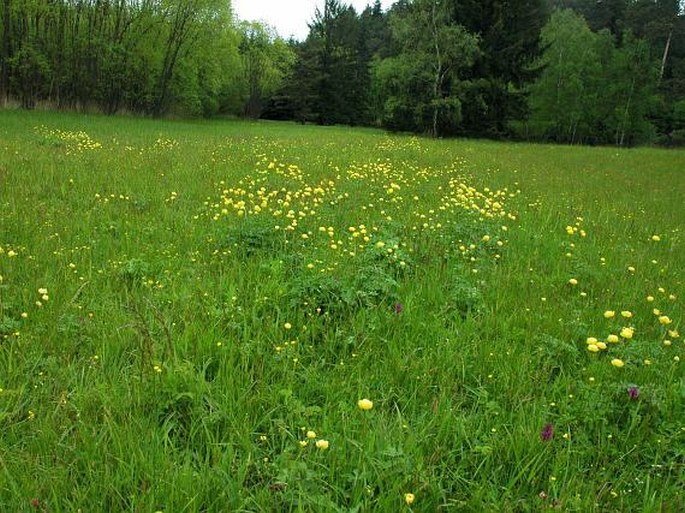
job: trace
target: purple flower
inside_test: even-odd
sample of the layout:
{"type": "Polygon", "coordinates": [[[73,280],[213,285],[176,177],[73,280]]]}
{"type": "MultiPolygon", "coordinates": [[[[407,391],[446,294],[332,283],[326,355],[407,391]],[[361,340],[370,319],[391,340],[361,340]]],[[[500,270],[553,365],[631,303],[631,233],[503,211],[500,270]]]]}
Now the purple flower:
{"type": "Polygon", "coordinates": [[[400,303],[396,303],[394,307],[395,314],[399,315],[400,314],[401,314],[404,308],[402,304],[400,303]]]}
{"type": "Polygon", "coordinates": [[[639,390],[637,386],[632,386],[628,388],[628,394],[631,400],[637,400],[639,397],[639,390]]]}
{"type": "Polygon", "coordinates": [[[540,434],[540,437],[543,442],[546,442],[552,439],[554,434],[554,428],[552,423],[547,423],[544,427],[540,434]]]}

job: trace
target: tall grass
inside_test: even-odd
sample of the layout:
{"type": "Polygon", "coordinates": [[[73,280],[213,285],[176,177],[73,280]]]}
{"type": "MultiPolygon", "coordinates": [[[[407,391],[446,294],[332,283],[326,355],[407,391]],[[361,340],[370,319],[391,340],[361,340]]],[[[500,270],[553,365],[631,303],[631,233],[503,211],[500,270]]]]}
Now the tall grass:
{"type": "Polygon", "coordinates": [[[160,121],[4,111],[0,113],[0,507],[4,511],[542,511],[683,511],[685,434],[682,320],[685,175],[682,151],[521,145],[467,140],[435,141],[371,131],[269,123],[160,121]]]}

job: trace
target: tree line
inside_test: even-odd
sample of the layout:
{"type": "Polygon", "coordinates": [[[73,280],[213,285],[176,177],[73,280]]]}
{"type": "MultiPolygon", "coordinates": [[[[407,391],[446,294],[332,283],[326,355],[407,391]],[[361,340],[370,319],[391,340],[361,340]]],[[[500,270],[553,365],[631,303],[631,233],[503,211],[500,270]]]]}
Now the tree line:
{"type": "Polygon", "coordinates": [[[339,0],[328,0],[314,12],[305,41],[283,40],[267,25],[237,21],[227,0],[1,0],[0,96],[5,104],[15,102],[28,109],[40,104],[69,109],[96,109],[109,114],[125,111],[147,115],[211,116],[224,114],[325,124],[365,125],[436,136],[469,136],[542,140],[569,143],[632,145],[646,143],[685,144],[685,19],[682,2],[675,0],[401,0],[384,12],[378,0],[360,12],[339,0]]]}

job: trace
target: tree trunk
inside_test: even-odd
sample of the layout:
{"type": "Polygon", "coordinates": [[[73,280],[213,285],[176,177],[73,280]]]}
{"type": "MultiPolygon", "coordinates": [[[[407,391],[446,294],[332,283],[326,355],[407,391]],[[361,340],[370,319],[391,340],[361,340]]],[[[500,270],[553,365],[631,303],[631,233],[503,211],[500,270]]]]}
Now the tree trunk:
{"type": "Polygon", "coordinates": [[[665,47],[660,67],[659,82],[662,80],[670,48],[673,32],[673,23],[670,30],[669,35],[665,47]]]}
{"type": "Polygon", "coordinates": [[[11,42],[10,11],[10,0],[3,0],[3,24],[2,47],[2,61],[0,64],[0,101],[4,104],[9,96],[9,62],[12,53],[11,42]]]}
{"type": "Polygon", "coordinates": [[[442,58],[439,43],[436,18],[436,3],[434,0],[432,7],[432,27],[433,31],[436,61],[435,68],[435,77],[433,91],[433,104],[432,137],[437,138],[438,134],[438,120],[439,106],[437,100],[439,99],[442,77],[442,58]]]}

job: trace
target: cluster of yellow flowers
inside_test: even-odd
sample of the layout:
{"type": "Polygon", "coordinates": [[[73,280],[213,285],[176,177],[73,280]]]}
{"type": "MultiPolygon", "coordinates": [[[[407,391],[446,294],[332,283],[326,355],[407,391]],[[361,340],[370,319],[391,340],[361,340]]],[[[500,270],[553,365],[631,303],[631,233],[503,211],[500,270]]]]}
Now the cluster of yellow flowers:
{"type": "MultiPolygon", "coordinates": [[[[284,162],[272,155],[259,154],[255,169],[229,184],[225,180],[217,183],[218,193],[216,199],[208,198],[204,203],[204,210],[193,219],[205,218],[235,226],[250,226],[242,223],[260,222],[259,226],[269,226],[283,243],[301,251],[307,249],[306,268],[321,273],[332,272],[345,260],[355,258],[368,251],[382,256],[402,270],[408,266],[408,257],[414,252],[424,233],[436,236],[447,246],[458,249],[462,256],[473,265],[473,272],[477,272],[478,261],[486,254],[496,260],[500,258],[500,250],[507,242],[507,222],[516,220],[517,216],[506,208],[506,202],[521,191],[479,189],[469,184],[469,179],[463,173],[464,162],[458,159],[450,166],[438,169],[419,167],[412,163],[396,162],[386,158],[367,162],[352,162],[343,170],[328,162],[330,172],[325,179],[314,179],[311,174],[296,164],[284,162]],[[463,240],[455,237],[454,226],[461,226],[466,218],[484,227],[478,238],[463,240]],[[342,208],[347,214],[343,220],[339,214],[342,208]],[[391,235],[386,229],[392,225],[391,235]]],[[[218,152],[213,158],[217,163],[221,159],[218,152]]]]}
{"type": "Polygon", "coordinates": [[[101,143],[93,139],[85,131],[70,131],[58,129],[50,129],[43,125],[34,128],[34,132],[40,136],[48,143],[65,146],[67,155],[73,155],[80,154],[87,151],[99,150],[103,147],[101,143]]]}

